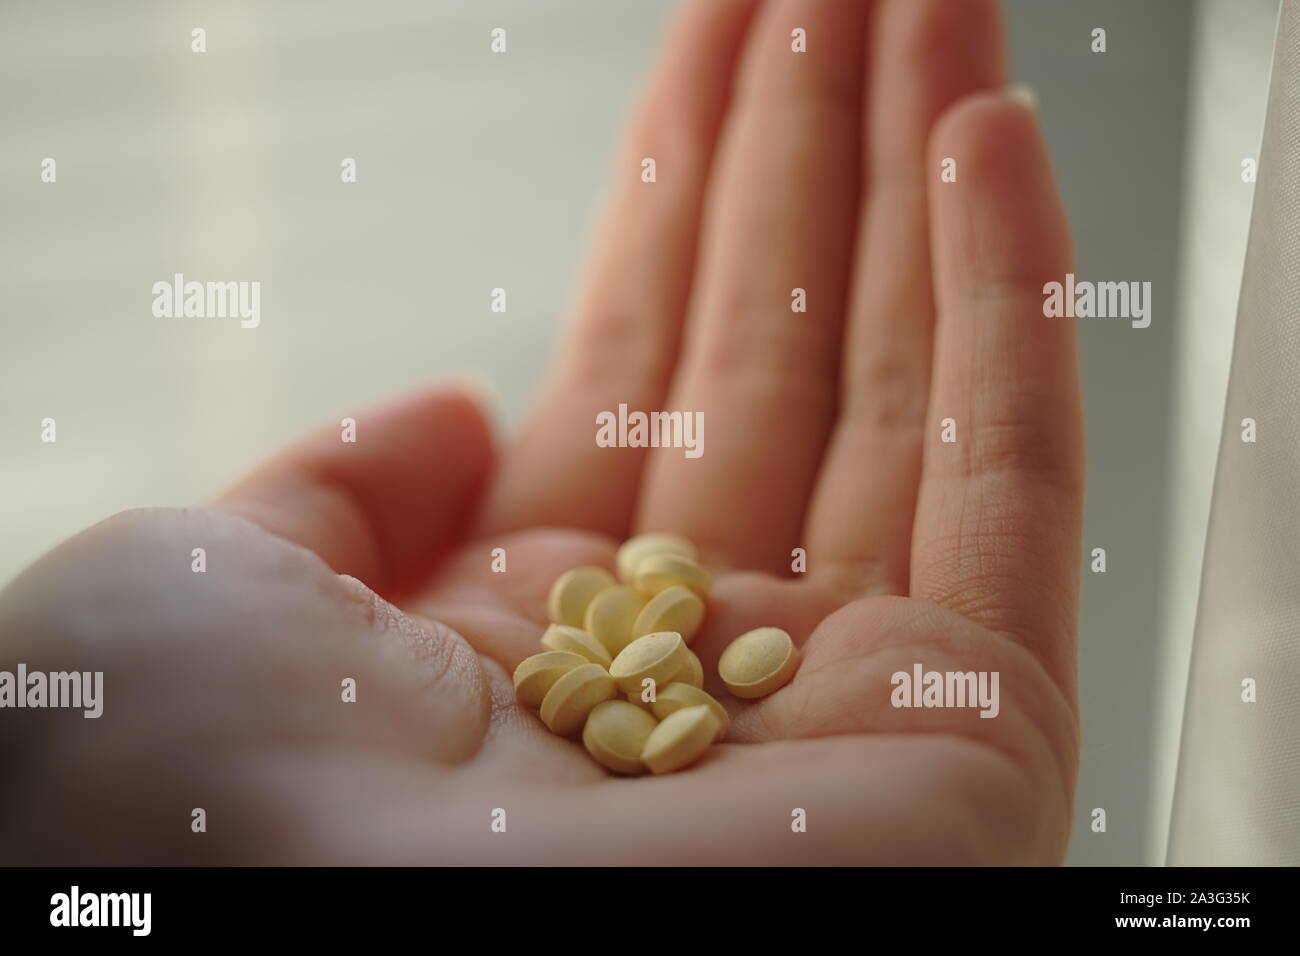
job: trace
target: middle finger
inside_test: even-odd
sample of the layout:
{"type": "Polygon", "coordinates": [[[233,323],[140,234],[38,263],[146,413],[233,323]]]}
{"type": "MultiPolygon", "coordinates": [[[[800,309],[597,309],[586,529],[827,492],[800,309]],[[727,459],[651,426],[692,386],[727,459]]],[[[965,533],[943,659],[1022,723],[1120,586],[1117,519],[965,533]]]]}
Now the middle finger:
{"type": "Polygon", "coordinates": [[[707,199],[699,286],[693,298],[683,361],[673,385],[669,409],[701,415],[707,427],[699,458],[688,459],[680,448],[657,450],[650,456],[638,526],[680,532],[698,542],[707,560],[727,566],[773,571],[787,570],[835,411],[841,327],[847,298],[860,176],[864,55],[870,1],[862,0],[776,0],[763,8],[745,53],[736,100],[725,131],[713,192],[707,199]],[[806,294],[806,312],[794,311],[796,288],[806,294]],[[798,29],[806,39],[806,52],[797,52],[798,29]]]}

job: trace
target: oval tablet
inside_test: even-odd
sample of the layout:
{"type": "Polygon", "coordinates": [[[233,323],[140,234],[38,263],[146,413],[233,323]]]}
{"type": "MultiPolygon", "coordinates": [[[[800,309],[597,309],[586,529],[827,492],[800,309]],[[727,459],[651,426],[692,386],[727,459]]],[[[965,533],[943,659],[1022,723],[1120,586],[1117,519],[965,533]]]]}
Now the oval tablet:
{"type": "Polygon", "coordinates": [[[615,586],[606,589],[593,598],[587,608],[583,624],[585,630],[601,642],[610,655],[617,655],[633,638],[633,627],[638,615],[646,603],[646,598],[630,586],[615,586]]]}
{"type": "Polygon", "coordinates": [[[650,734],[659,723],[651,713],[634,704],[621,700],[609,700],[596,705],[587,718],[582,737],[584,746],[595,760],[616,773],[628,775],[644,773],[646,769],[641,759],[641,753],[650,734]]]}
{"type": "Polygon", "coordinates": [[[577,654],[604,668],[608,668],[611,662],[611,657],[603,645],[593,636],[579,628],[553,623],[545,632],[541,640],[541,645],[549,650],[556,651],[564,651],[577,654]]]}
{"type": "Polygon", "coordinates": [[[714,741],[718,728],[718,720],[705,704],[683,708],[671,714],[657,725],[647,739],[642,754],[642,760],[654,774],[668,773],[685,767],[703,755],[714,741]]]}
{"type": "Polygon", "coordinates": [[[628,702],[642,709],[653,716],[654,713],[652,704],[641,699],[641,691],[625,693],[625,697],[628,702]]]}
{"type": "Polygon", "coordinates": [[[649,533],[636,536],[626,541],[617,551],[615,561],[619,577],[626,582],[631,583],[640,560],[653,554],[668,553],[684,556],[693,560],[698,558],[698,553],[694,545],[686,539],[678,535],[667,533],[649,533]]]}
{"type": "Polygon", "coordinates": [[[645,635],[633,641],[614,659],[609,668],[609,672],[624,693],[642,690],[642,680],[648,678],[653,679],[657,685],[668,684],[686,663],[687,648],[681,636],[675,632],[661,632],[645,635]]]}
{"type": "Polygon", "coordinates": [[[513,673],[513,681],[518,701],[524,706],[533,709],[539,709],[545,695],[557,680],[565,673],[590,662],[586,657],[567,651],[548,651],[528,657],[520,663],[513,673]]]}
{"type": "Polygon", "coordinates": [[[590,712],[597,704],[614,698],[618,692],[614,681],[602,666],[594,664],[585,664],[562,675],[545,695],[540,710],[540,717],[550,730],[559,736],[572,736],[580,732],[590,712]]]}
{"type": "Polygon", "coordinates": [[[732,694],[741,698],[751,699],[769,695],[790,681],[799,666],[799,654],[790,636],[783,630],[773,627],[762,627],[750,631],[737,638],[725,649],[718,662],[719,676],[732,694]]]}
{"type": "Polygon", "coordinates": [[[708,571],[694,559],[671,553],[657,553],[645,557],[638,562],[633,579],[634,588],[649,598],[674,585],[686,587],[702,598],[707,597],[711,588],[712,578],[708,571]]]}
{"type": "Polygon", "coordinates": [[[700,597],[685,587],[674,585],[659,593],[649,600],[638,615],[633,626],[633,634],[636,638],[659,631],[673,631],[679,633],[688,645],[698,632],[704,615],[704,604],[700,597]]]}
{"type": "Polygon", "coordinates": [[[658,690],[655,701],[649,705],[653,713],[658,719],[663,720],[679,710],[689,707],[702,705],[708,707],[719,724],[715,740],[723,740],[730,726],[730,718],[725,708],[714,698],[703,690],[688,684],[673,682],[658,690]]]}
{"type": "Polygon", "coordinates": [[[704,672],[702,664],[697,655],[688,649],[686,659],[680,671],[672,678],[672,682],[682,682],[698,688],[703,688],[704,672]]]}
{"type": "Polygon", "coordinates": [[[612,574],[602,568],[591,566],[574,568],[564,573],[554,583],[548,596],[548,616],[552,622],[578,627],[583,626],[585,613],[590,602],[599,592],[618,585],[612,574]]]}

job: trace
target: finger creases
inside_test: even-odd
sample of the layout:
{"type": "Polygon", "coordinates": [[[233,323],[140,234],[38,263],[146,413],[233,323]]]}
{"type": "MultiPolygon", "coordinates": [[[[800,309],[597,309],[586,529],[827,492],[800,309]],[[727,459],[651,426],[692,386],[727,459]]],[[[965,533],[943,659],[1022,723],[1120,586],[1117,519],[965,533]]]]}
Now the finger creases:
{"type": "Polygon", "coordinates": [[[810,509],[805,536],[813,560],[808,572],[847,596],[907,593],[911,541],[933,353],[934,310],[928,211],[929,191],[943,187],[944,167],[931,164],[926,151],[935,122],[950,105],[976,90],[1001,88],[1005,81],[999,12],[996,0],[883,0],[872,28],[864,154],[864,183],[851,298],[845,326],[839,413],[810,509]]]}
{"type": "Polygon", "coordinates": [[[931,159],[950,156],[956,161],[957,180],[933,191],[931,206],[937,313],[935,361],[911,560],[911,591],[1028,645],[1064,687],[1072,671],[1084,466],[1075,328],[1066,319],[1046,317],[1043,292],[1048,283],[1063,280],[1073,261],[1067,224],[1032,108],[1004,94],[977,94],[958,103],[942,119],[932,140],[931,159]]]}

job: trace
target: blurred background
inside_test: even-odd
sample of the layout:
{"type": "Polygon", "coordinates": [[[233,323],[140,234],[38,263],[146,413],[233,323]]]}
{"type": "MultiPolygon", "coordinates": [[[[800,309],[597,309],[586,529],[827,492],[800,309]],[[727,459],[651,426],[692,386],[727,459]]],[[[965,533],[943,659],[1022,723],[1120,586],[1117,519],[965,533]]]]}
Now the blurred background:
{"type": "MultiPolygon", "coordinates": [[[[110,4],[5,0],[0,19],[0,447],[0,583],[59,540],[124,507],[200,503],[291,438],[438,377],[470,377],[488,391],[506,422],[519,419],[561,323],[622,121],[672,5],[671,0],[385,0],[367,3],[152,0],[110,4]],[[261,280],[261,328],[246,331],[235,321],[153,319],[150,285],[179,271],[195,279],[261,280]],[[508,29],[509,54],[490,54],[489,32],[508,29]],[[509,312],[490,312],[489,293],[507,287],[509,312]],[[342,158],[356,158],[357,184],[340,184],[342,158]],[[207,54],[190,53],[192,28],[207,30],[207,54]],[[57,185],[39,181],[43,158],[57,160],[57,185]],[[58,443],[42,444],[40,422],[57,420],[58,443]]],[[[1080,321],[1090,454],[1084,551],[1106,548],[1107,573],[1084,572],[1081,635],[1083,761],[1071,862],[1082,865],[1163,863],[1187,664],[1253,187],[1241,179],[1242,161],[1258,154],[1278,0],[1005,0],[1007,28],[1017,77],[1034,87],[1077,238],[1080,279],[1153,282],[1154,322],[1143,331],[1119,321],[1080,321]],[[1091,808],[1107,809],[1107,833],[1089,831],[1091,808]],[[1090,51],[1096,27],[1107,30],[1107,52],[1090,51]]]]}

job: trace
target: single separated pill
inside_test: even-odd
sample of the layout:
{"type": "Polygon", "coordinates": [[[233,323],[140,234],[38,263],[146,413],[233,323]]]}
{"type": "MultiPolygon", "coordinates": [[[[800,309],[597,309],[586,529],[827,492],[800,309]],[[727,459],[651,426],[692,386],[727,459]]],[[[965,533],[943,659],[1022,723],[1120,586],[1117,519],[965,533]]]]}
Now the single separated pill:
{"type": "Polygon", "coordinates": [[[559,678],[569,671],[589,663],[588,659],[578,654],[566,651],[548,651],[528,657],[514,670],[513,681],[518,701],[524,706],[533,709],[540,708],[545,695],[559,678]]]}
{"type": "Polygon", "coordinates": [[[557,624],[553,624],[545,631],[540,644],[551,651],[565,651],[579,655],[596,664],[608,669],[611,662],[611,656],[602,644],[594,637],[580,628],[557,624]]]}
{"type": "Polygon", "coordinates": [[[683,556],[694,560],[698,558],[698,552],[692,543],[680,536],[667,533],[648,533],[635,536],[622,544],[616,553],[615,564],[620,579],[628,583],[632,583],[638,564],[642,559],[654,554],[667,553],[683,556]]]}
{"type": "Polygon", "coordinates": [[[655,701],[649,705],[654,716],[662,720],[684,708],[702,705],[708,707],[719,724],[716,739],[720,741],[725,737],[730,725],[729,715],[724,707],[716,699],[700,688],[679,682],[672,682],[657,692],[655,701]]]}
{"type": "Polygon", "coordinates": [[[553,583],[548,600],[548,615],[551,621],[575,627],[582,627],[587,608],[593,598],[602,591],[614,586],[618,583],[609,572],[599,567],[585,566],[566,571],[553,583]]]}
{"type": "Polygon", "coordinates": [[[725,649],[718,662],[719,676],[732,694],[741,698],[756,698],[769,695],[790,681],[799,665],[799,653],[789,635],[783,630],[773,627],[762,627],[750,631],[737,638],[725,649]]]}
{"type": "Polygon", "coordinates": [[[687,644],[695,637],[704,615],[704,603],[698,595],[685,587],[674,585],[657,594],[649,600],[638,615],[633,626],[633,638],[660,631],[673,631],[679,633],[687,644]]]}
{"type": "Polygon", "coordinates": [[[609,700],[596,705],[588,716],[582,735],[583,744],[594,759],[615,773],[630,775],[644,773],[646,769],[640,757],[646,741],[658,722],[651,713],[634,704],[621,700],[609,700]]]}
{"type": "Polygon", "coordinates": [[[602,666],[594,664],[585,664],[561,676],[545,695],[540,710],[541,719],[553,733],[562,736],[573,736],[580,732],[590,712],[597,704],[614,698],[618,692],[614,681],[602,666]]]}
{"type": "Polygon", "coordinates": [[[634,588],[649,598],[672,586],[678,585],[688,588],[702,598],[707,597],[711,588],[712,578],[708,571],[694,559],[671,553],[656,553],[645,557],[638,562],[633,579],[634,588]]]}
{"type": "Polygon", "coordinates": [[[642,690],[642,681],[648,678],[653,679],[657,685],[669,683],[687,662],[687,648],[681,636],[675,632],[668,631],[645,635],[633,641],[617,655],[609,668],[609,672],[624,693],[642,690]]]}
{"type": "Polygon", "coordinates": [[[610,655],[617,655],[633,638],[633,628],[639,614],[646,603],[646,598],[630,586],[615,586],[606,589],[593,598],[587,608],[584,620],[584,629],[602,643],[610,655]]]}
{"type": "Polygon", "coordinates": [[[668,773],[683,768],[698,759],[710,747],[717,735],[718,721],[708,706],[698,705],[683,708],[671,714],[657,725],[647,739],[642,754],[642,760],[654,774],[668,773]]]}

